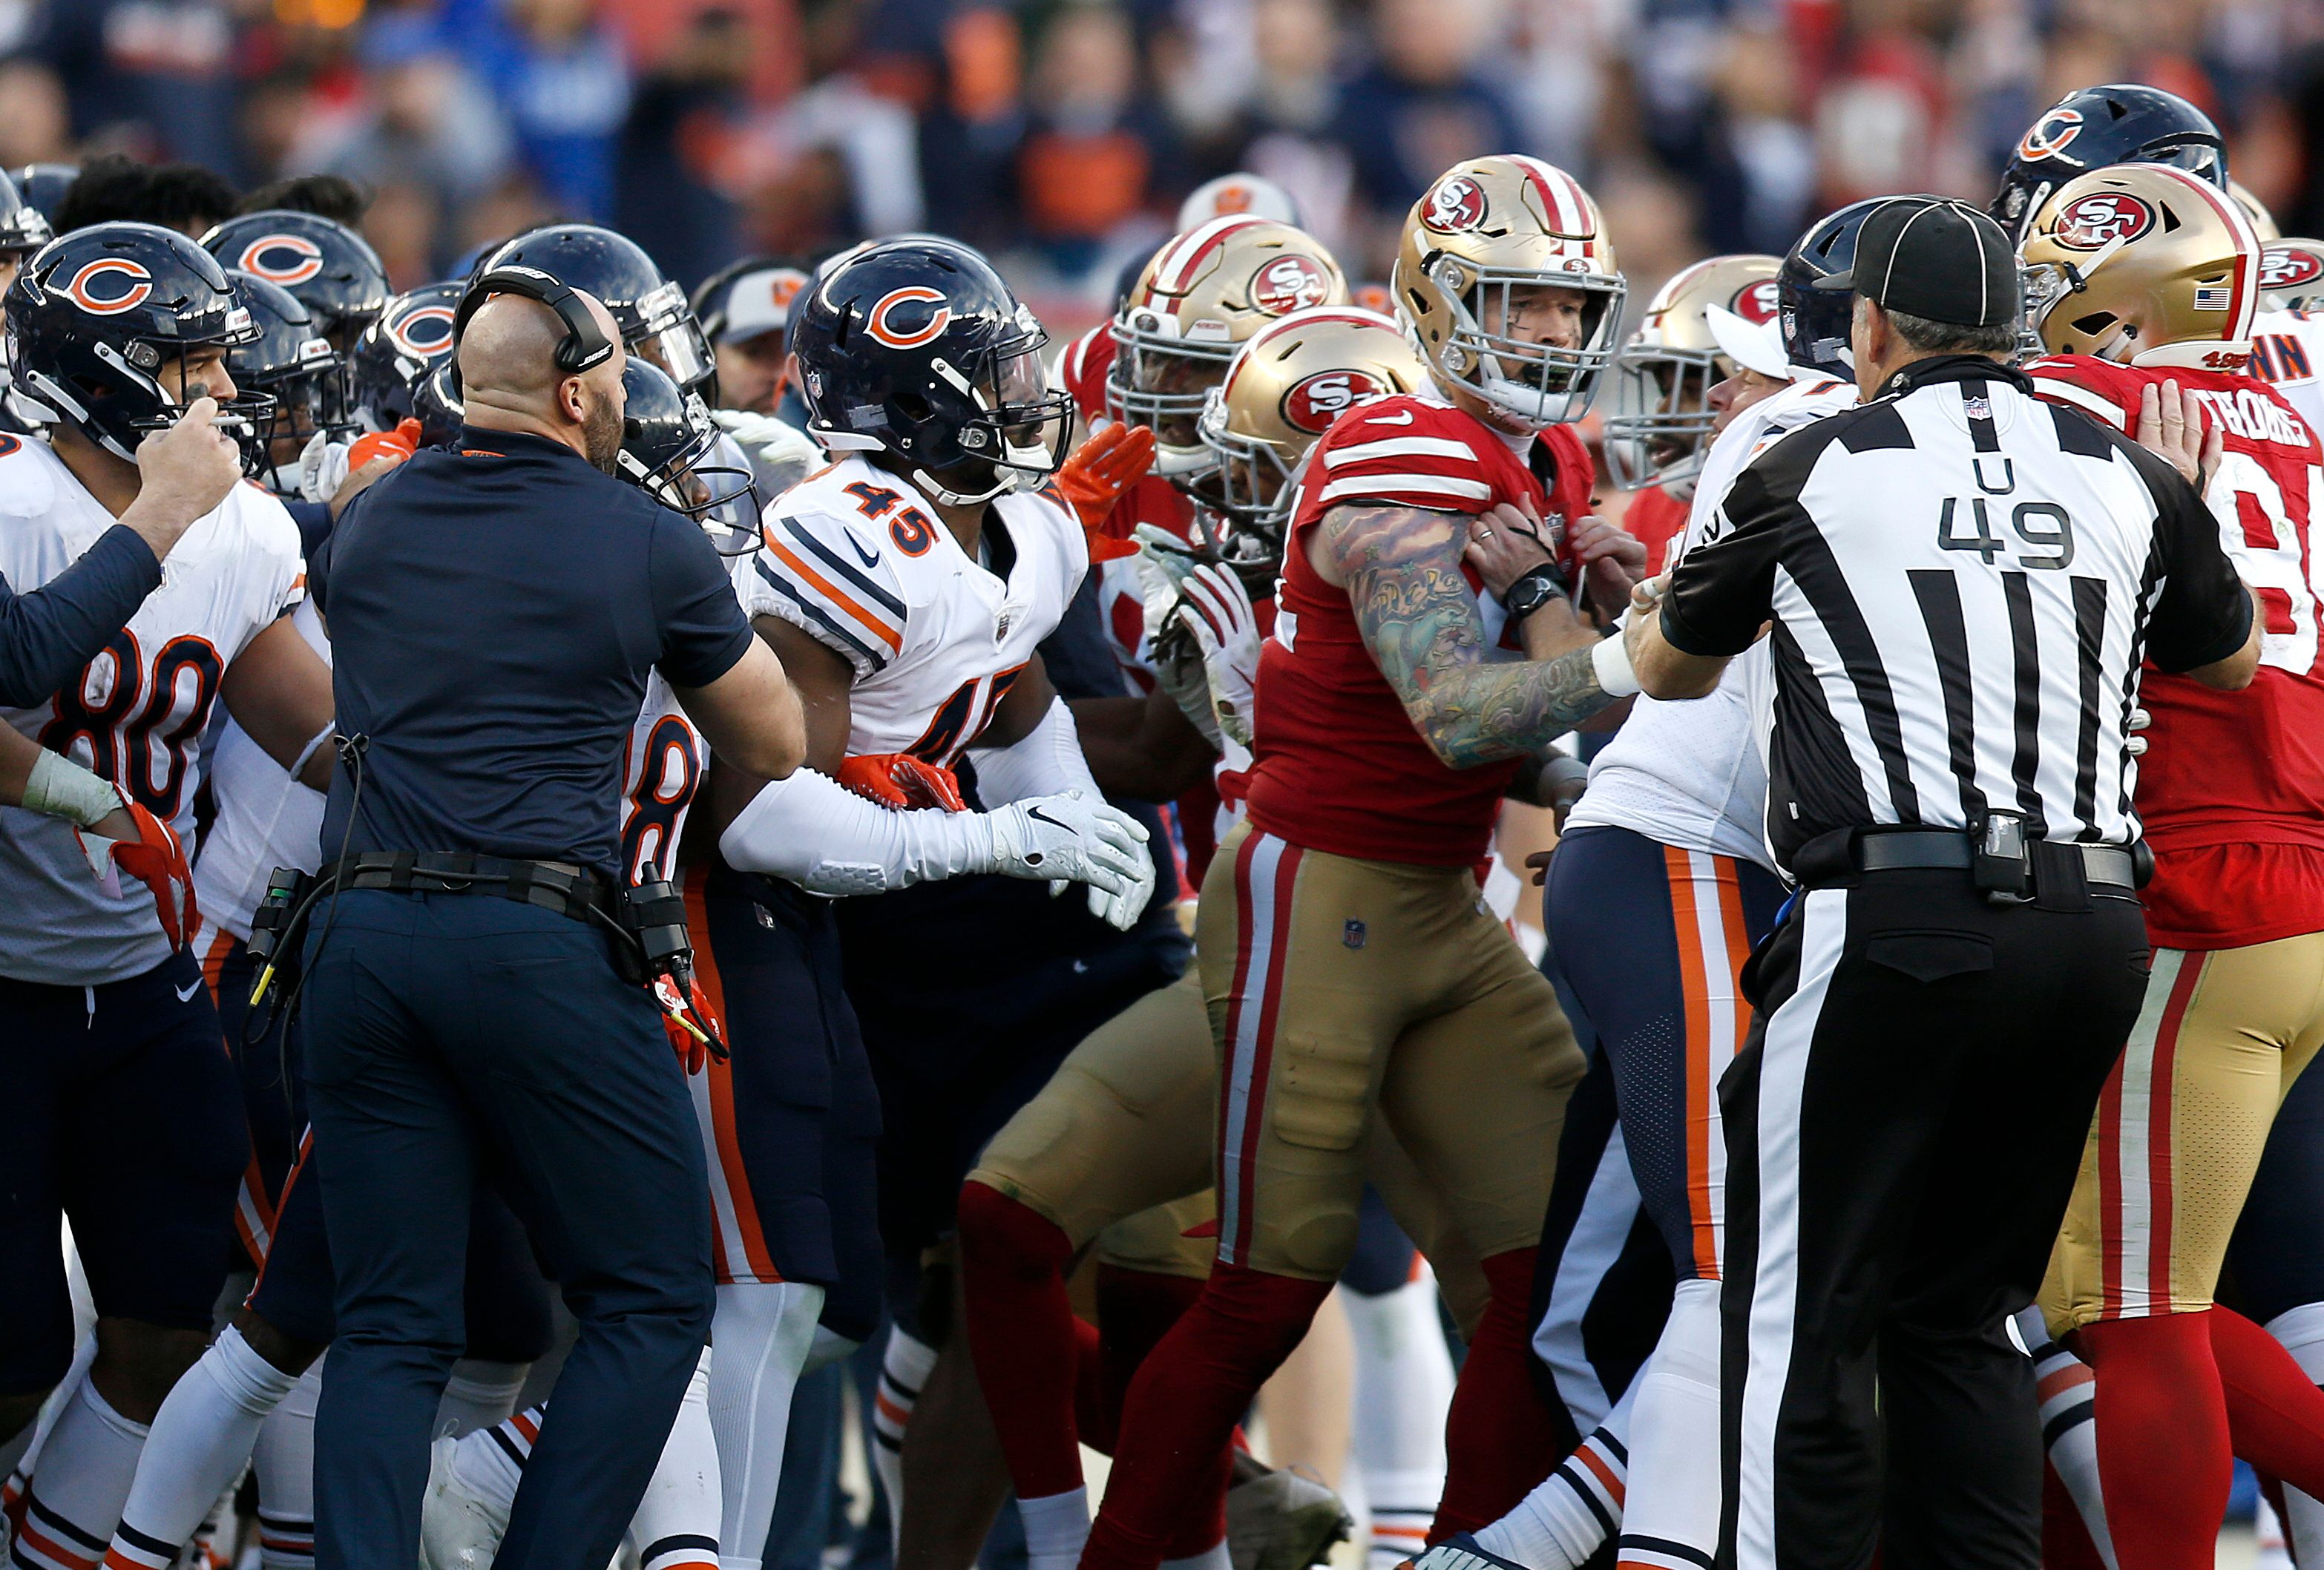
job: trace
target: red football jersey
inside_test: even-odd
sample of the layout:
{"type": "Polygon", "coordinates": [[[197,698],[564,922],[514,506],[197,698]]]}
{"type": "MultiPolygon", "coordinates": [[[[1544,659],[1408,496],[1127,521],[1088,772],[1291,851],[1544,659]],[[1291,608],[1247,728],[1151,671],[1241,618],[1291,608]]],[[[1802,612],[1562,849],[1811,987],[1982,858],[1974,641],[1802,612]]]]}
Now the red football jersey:
{"type": "MultiPolygon", "coordinates": [[[[1366,404],[1342,417],[1311,450],[1286,548],[1276,628],[1262,649],[1254,718],[1256,758],[1249,787],[1249,815],[1262,829],[1296,845],[1349,857],[1439,865],[1471,866],[1486,856],[1501,796],[1518,768],[1515,760],[1458,771],[1443,764],[1423,740],[1365,646],[1346,590],[1325,583],[1306,559],[1309,534],[1326,510],[1359,500],[1474,515],[1504,502],[1575,520],[1588,511],[1594,473],[1588,452],[1571,426],[1551,426],[1521,454],[1491,428],[1435,398],[1399,394],[1366,404]],[[1527,458],[1547,469],[1547,485],[1527,458]]],[[[1498,633],[1499,613],[1488,606],[1487,626],[1498,633]]]]}
{"type": "Polygon", "coordinates": [[[1667,568],[1670,546],[1684,530],[1691,513],[1690,503],[1674,497],[1663,485],[1654,485],[1633,494],[1620,521],[1623,528],[1646,546],[1648,577],[1659,575],[1667,568]]]}
{"type": "Polygon", "coordinates": [[[2141,678],[2141,703],[2153,716],[2149,752],[2139,762],[2135,806],[2157,854],[2156,877],[2144,892],[2151,938],[2160,946],[2197,950],[2242,947],[2324,929],[2324,651],[2319,651],[2318,597],[2310,534],[2320,460],[2317,439],[2282,394],[2261,379],[2241,374],[2180,368],[2133,368],[2084,356],[2053,356],[2026,365],[2041,394],[2087,410],[2121,429],[2135,429],[2142,389],[2172,380],[2194,392],[2224,431],[2225,457],[2207,496],[2236,571],[2257,593],[2264,616],[2260,670],[2248,690],[2228,694],[2149,668],[2141,678]]]}

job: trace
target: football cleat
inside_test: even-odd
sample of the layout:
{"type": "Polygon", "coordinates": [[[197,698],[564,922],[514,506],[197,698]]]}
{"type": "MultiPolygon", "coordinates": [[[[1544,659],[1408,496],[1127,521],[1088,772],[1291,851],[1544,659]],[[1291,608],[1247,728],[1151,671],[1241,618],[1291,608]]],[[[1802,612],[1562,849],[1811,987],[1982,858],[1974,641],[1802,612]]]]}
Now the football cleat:
{"type": "Polygon", "coordinates": [[[1231,1488],[1226,1496],[1227,1543],[1232,1570],[1305,1570],[1326,1561],[1334,1545],[1350,1538],[1355,1522],[1337,1494],[1319,1480],[1288,1468],[1272,1471],[1231,1488]]]}
{"type": "Polygon", "coordinates": [[[431,1445],[429,1476],[422,1504],[420,1570],[488,1570],[495,1557],[507,1525],[505,1515],[490,1501],[476,1496],[460,1479],[455,1465],[459,1440],[444,1436],[431,1445]]]}

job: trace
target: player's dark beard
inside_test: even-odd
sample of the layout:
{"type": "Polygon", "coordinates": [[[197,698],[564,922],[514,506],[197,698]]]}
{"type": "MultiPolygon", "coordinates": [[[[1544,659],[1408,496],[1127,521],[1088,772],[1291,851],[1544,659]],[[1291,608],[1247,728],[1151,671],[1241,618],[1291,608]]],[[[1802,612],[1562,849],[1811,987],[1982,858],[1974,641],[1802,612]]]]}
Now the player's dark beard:
{"type": "Polygon", "coordinates": [[[614,474],[622,442],[623,422],[621,413],[611,398],[591,392],[583,423],[585,455],[593,465],[608,475],[614,474]]]}

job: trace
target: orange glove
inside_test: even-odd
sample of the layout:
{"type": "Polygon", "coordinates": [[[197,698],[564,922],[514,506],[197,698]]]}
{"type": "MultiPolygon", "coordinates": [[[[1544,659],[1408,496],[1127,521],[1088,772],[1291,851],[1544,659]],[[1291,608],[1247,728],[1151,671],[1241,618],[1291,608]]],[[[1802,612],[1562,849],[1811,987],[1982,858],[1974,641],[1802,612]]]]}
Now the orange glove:
{"type": "Polygon", "coordinates": [[[968,810],[952,771],[906,753],[890,753],[845,758],[835,777],[842,786],[877,803],[899,810],[935,808],[955,813],[968,810]]]}
{"type": "Polygon", "coordinates": [[[367,434],[356,439],[349,448],[347,463],[350,473],[374,459],[388,457],[400,462],[413,457],[420,441],[422,429],[418,420],[407,418],[401,420],[394,431],[367,434]]]}
{"type": "Polygon", "coordinates": [[[712,1011],[698,983],[690,976],[683,995],[672,976],[656,975],[651,988],[658,1006],[662,1010],[664,1031],[682,1067],[688,1076],[701,1073],[711,1057],[724,1062],[729,1055],[723,1040],[723,1025],[712,1011]]]}
{"type": "Polygon", "coordinates": [[[1150,471],[1156,449],[1152,429],[1111,422],[1083,442],[1067,459],[1052,481],[1056,490],[1078,515],[1089,540],[1089,555],[1093,563],[1133,555],[1136,548],[1127,538],[1129,519],[1115,520],[1116,505],[1122,494],[1150,471]]]}
{"type": "Polygon", "coordinates": [[[84,852],[100,881],[117,885],[116,873],[124,872],[145,884],[154,896],[161,926],[173,950],[184,947],[199,922],[196,895],[183,846],[176,832],[145,808],[123,797],[123,810],[137,828],[139,838],[115,840],[90,830],[74,829],[84,852]]]}

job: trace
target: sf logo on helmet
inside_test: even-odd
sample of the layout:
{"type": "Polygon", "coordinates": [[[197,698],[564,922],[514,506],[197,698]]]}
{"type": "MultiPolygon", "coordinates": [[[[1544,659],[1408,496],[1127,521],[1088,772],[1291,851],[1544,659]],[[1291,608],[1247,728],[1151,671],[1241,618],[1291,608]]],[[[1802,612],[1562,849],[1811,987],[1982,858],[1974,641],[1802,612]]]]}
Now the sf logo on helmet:
{"type": "Polygon", "coordinates": [[[1359,403],[1382,395],[1385,391],[1370,374],[1357,371],[1336,370],[1315,373],[1292,386],[1284,395],[1280,407],[1285,420],[1296,429],[1314,434],[1324,433],[1340,415],[1359,403]]]}
{"type": "MultiPolygon", "coordinates": [[[[2026,133],[2016,149],[2016,158],[2030,162],[2065,155],[2065,151],[2080,135],[2083,127],[2083,116],[2078,109],[2055,108],[2043,115],[2026,133]]],[[[2069,159],[2078,165],[2080,161],[2069,159]]]]}
{"type": "Polygon", "coordinates": [[[1777,282],[1772,278],[1748,283],[1737,292],[1729,308],[1735,314],[1753,324],[1763,324],[1774,319],[1777,313],[1779,298],[1777,282]]]}
{"type": "Polygon", "coordinates": [[[1323,303],[1329,293],[1329,282],[1322,269],[1307,256],[1286,254],[1269,260],[1262,266],[1253,279],[1252,301],[1257,308],[1269,316],[1280,316],[1294,310],[1323,303]]]}
{"type": "Polygon", "coordinates": [[[2092,193],[2075,199],[2058,213],[2052,238],[2062,246],[2080,250],[2096,250],[2137,238],[2153,226],[2156,217],[2152,207],[2136,196],[2118,191],[2092,193]]]}
{"type": "Polygon", "coordinates": [[[2300,247],[2270,245],[2264,249],[2260,283],[2264,290],[2282,290],[2310,282],[2324,273],[2324,258],[2314,252],[2300,247]]]}
{"type": "Polygon", "coordinates": [[[950,324],[951,312],[941,291],[924,286],[908,286],[890,291],[873,305],[867,318],[866,329],[876,341],[892,348],[906,349],[924,346],[936,340],[950,324]],[[934,305],[924,325],[911,328],[890,319],[899,308],[914,304],[934,305]]]}
{"type": "Polygon", "coordinates": [[[323,264],[321,249],[312,241],[300,236],[279,233],[259,237],[245,247],[236,264],[238,269],[286,288],[309,281],[320,273],[323,264]]]}
{"type": "Polygon", "coordinates": [[[1473,179],[1457,174],[1440,182],[1428,195],[1423,218],[1427,227],[1442,232],[1461,232],[1477,227],[1486,212],[1486,199],[1482,189],[1473,179]]]}
{"type": "Polygon", "coordinates": [[[63,287],[62,291],[82,309],[95,315],[118,314],[134,309],[152,294],[152,274],[139,263],[124,257],[100,257],[83,265],[63,287]]]}
{"type": "Polygon", "coordinates": [[[387,325],[386,331],[391,342],[405,354],[422,360],[432,359],[451,346],[456,313],[451,307],[433,304],[416,307],[396,317],[387,325]]]}

